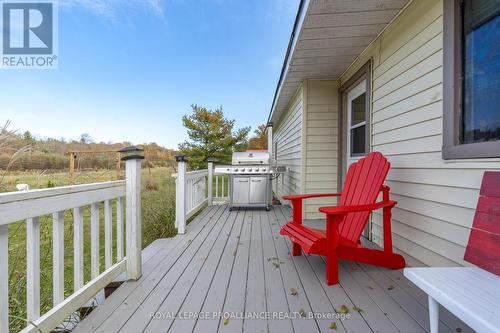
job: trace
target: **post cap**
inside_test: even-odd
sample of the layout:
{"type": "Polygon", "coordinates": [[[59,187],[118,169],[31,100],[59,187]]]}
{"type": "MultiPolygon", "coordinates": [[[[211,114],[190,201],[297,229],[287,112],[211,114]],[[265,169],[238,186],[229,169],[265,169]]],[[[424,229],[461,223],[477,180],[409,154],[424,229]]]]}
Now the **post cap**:
{"type": "Polygon", "coordinates": [[[186,155],[180,154],[179,155],[175,155],[176,162],[187,162],[187,158],[186,155]]]}
{"type": "Polygon", "coordinates": [[[136,146],[128,146],[118,151],[123,155],[121,159],[123,161],[135,159],[144,159],[143,149],[136,146]]]}
{"type": "Polygon", "coordinates": [[[213,157],[210,157],[205,161],[209,162],[213,162],[211,163],[217,162],[217,159],[213,157]]]}

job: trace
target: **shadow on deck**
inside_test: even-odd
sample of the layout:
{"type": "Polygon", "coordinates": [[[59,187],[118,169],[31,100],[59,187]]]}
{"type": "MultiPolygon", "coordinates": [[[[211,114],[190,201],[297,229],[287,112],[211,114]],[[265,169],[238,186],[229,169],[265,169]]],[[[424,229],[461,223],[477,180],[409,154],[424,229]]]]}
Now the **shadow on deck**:
{"type": "MultiPolygon", "coordinates": [[[[263,332],[391,332],[428,332],[429,328],[426,295],[402,276],[402,272],[343,261],[340,267],[340,284],[329,288],[325,284],[325,265],[323,257],[311,256],[290,257],[290,240],[278,234],[280,227],[291,216],[290,208],[276,205],[269,213],[263,210],[239,210],[230,212],[226,205],[208,207],[187,227],[187,234],[156,242],[144,251],[143,276],[139,281],[126,282],[110,297],[79,324],[75,332],[263,332]],[[343,320],[332,318],[336,312],[346,312],[349,318],[343,320]]],[[[442,309],[439,332],[461,332],[472,331],[457,318],[442,309]]],[[[417,263],[408,257],[410,263],[417,263]]]]}

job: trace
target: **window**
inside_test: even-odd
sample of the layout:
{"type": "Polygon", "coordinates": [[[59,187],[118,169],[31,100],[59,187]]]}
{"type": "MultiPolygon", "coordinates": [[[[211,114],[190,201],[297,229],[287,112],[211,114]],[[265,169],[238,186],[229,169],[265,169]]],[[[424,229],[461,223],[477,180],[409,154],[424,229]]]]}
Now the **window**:
{"type": "Polygon", "coordinates": [[[351,101],[351,105],[350,112],[351,110],[350,133],[350,139],[351,143],[350,148],[350,152],[351,156],[364,156],[366,152],[366,95],[366,91],[359,96],[355,98],[351,101]]]}
{"type": "MultiPolygon", "coordinates": [[[[370,112],[371,100],[370,96],[371,88],[371,67],[372,59],[370,59],[355,73],[346,81],[342,83],[339,89],[340,101],[339,100],[340,114],[339,124],[341,135],[339,145],[341,152],[340,156],[341,160],[339,164],[339,173],[340,177],[344,177],[347,169],[350,164],[355,162],[367,154],[370,150],[370,112]]],[[[339,185],[344,182],[340,178],[339,185]]]]}
{"type": "Polygon", "coordinates": [[[500,157],[500,47],[500,2],[495,0],[444,0],[444,7],[445,18],[444,27],[444,133],[443,158],[452,158],[500,157]]]}

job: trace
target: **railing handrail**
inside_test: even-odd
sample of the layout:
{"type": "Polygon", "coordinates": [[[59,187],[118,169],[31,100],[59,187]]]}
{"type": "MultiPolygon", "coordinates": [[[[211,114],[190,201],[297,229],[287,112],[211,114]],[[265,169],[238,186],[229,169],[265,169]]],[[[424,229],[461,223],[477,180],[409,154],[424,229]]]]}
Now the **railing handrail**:
{"type": "Polygon", "coordinates": [[[125,181],[114,181],[110,182],[106,182],[76,185],[36,190],[5,193],[0,196],[0,225],[11,224],[28,218],[40,216],[87,205],[97,202],[114,199],[120,197],[125,196],[125,181]]]}
{"type": "MultiPolygon", "coordinates": [[[[186,172],[186,177],[206,176],[208,175],[208,169],[202,169],[204,170],[200,170],[190,171],[186,172]]],[[[176,178],[178,177],[178,173],[172,173],[171,176],[172,178],[176,178]]]]}
{"type": "Polygon", "coordinates": [[[87,191],[107,188],[125,185],[125,180],[114,181],[100,182],[85,184],[73,185],[49,188],[28,190],[29,191],[20,191],[0,193],[0,204],[3,204],[15,201],[20,201],[24,200],[35,199],[52,196],[72,193],[83,192],[87,191]]]}
{"type": "Polygon", "coordinates": [[[200,170],[188,172],[186,174],[186,179],[193,179],[205,177],[208,175],[208,169],[206,170],[200,170]]]}

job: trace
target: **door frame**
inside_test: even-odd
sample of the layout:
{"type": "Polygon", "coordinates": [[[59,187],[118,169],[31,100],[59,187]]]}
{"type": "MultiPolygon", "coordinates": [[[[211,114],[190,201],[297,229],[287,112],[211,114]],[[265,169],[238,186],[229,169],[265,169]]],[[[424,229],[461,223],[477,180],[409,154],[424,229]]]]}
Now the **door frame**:
{"type": "MultiPolygon", "coordinates": [[[[371,97],[372,63],[372,58],[370,58],[363,66],[344,83],[342,83],[339,89],[339,121],[338,125],[339,129],[339,145],[338,149],[339,153],[338,174],[338,192],[340,193],[342,189],[344,175],[347,170],[347,161],[345,157],[347,152],[347,144],[346,139],[348,134],[347,125],[347,118],[346,114],[347,108],[347,95],[350,90],[355,87],[365,79],[366,85],[366,133],[366,145],[365,149],[366,153],[370,153],[371,143],[370,129],[371,127],[371,97]]],[[[371,240],[371,221],[370,221],[364,231],[362,235],[371,240]]]]}

